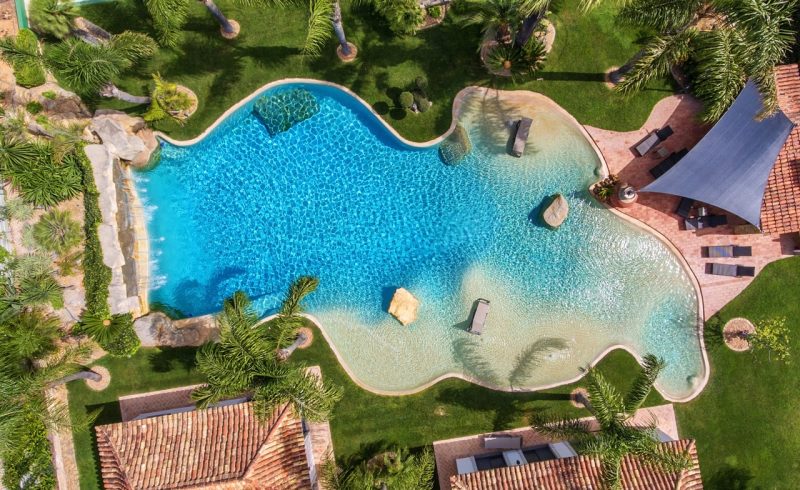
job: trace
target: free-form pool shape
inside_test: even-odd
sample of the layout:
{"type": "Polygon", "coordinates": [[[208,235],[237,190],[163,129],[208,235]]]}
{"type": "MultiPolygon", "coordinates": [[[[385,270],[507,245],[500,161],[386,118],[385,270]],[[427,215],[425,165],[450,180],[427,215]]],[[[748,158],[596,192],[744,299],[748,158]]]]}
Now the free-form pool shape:
{"type": "Polygon", "coordinates": [[[301,86],[313,92],[321,106],[319,114],[272,138],[252,112],[253,99],[243,105],[200,141],[187,147],[163,143],[161,162],[152,170],[137,174],[137,189],[148,210],[152,260],[150,299],[194,316],[219,310],[222,300],[239,288],[247,292],[265,314],[277,307],[289,283],[299,275],[316,275],[321,286],[307,301],[307,310],[319,320],[350,373],[362,384],[380,392],[409,391],[450,373],[502,389],[530,389],[567,382],[612,345],[621,345],[638,354],[655,353],[668,362],[656,385],[667,398],[684,399],[698,392],[706,370],[698,332],[698,300],[693,284],[677,256],[661,240],[596,203],[586,190],[601,172],[599,158],[577,124],[548,99],[540,96],[524,107],[511,107],[481,90],[465,96],[460,117],[473,142],[473,151],[463,162],[449,167],[440,160],[436,147],[415,148],[400,142],[362,102],[335,87],[308,83],[269,88],[270,92],[301,86]],[[535,121],[524,158],[506,155],[508,131],[503,124],[521,110],[535,121]],[[396,287],[408,288],[421,302],[418,321],[404,328],[385,311],[396,287]],[[538,222],[539,206],[556,192],[569,199],[570,215],[558,230],[547,229],[538,222]],[[477,297],[491,300],[491,309],[481,337],[465,332],[471,309],[477,297]]]}

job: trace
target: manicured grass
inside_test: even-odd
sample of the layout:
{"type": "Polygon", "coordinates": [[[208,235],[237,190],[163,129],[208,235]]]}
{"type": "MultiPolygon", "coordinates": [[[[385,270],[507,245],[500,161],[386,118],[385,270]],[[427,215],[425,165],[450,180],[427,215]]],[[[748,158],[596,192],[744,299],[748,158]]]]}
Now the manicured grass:
{"type": "MultiPolygon", "coordinates": [[[[220,37],[217,25],[200,4],[192,5],[190,18],[177,49],[161,49],[154,58],[122,81],[120,86],[133,93],[146,93],[152,85],[150,74],[158,71],[165,79],[183,84],[195,91],[200,101],[198,112],[182,127],[172,123],[159,123],[157,127],[178,138],[186,139],[197,135],[232,105],[266,83],[287,77],[306,77],[332,81],[351,88],[369,103],[406,138],[419,141],[429,140],[445,131],[450,125],[452,101],[457,92],[468,85],[495,86],[508,89],[529,89],[544,93],[566,108],[582,123],[617,130],[632,130],[641,126],[657,100],[671,93],[671,86],[663,80],[653,84],[650,89],[631,97],[624,97],[606,88],[602,81],[604,71],[610,66],[622,64],[638,50],[635,42],[641,35],[636,30],[615,25],[612,2],[585,15],[578,7],[579,0],[557,0],[553,6],[557,34],[555,45],[542,72],[533,80],[515,85],[509,81],[491,79],[476,54],[481,31],[476,27],[463,27],[457,6],[442,25],[408,37],[395,37],[386,28],[382,19],[366,8],[344,9],[347,37],[359,47],[359,58],[352,64],[342,64],[335,55],[335,44],[331,40],[320,59],[305,60],[299,51],[305,36],[306,12],[303,8],[285,9],[242,6],[231,0],[219,0],[219,5],[226,14],[242,23],[242,32],[235,41],[226,41],[220,37]],[[394,108],[397,94],[421,74],[429,78],[429,94],[434,104],[426,114],[413,115],[394,108]]],[[[142,1],[121,0],[82,7],[84,15],[113,32],[129,29],[151,32],[142,1]]],[[[102,101],[100,105],[142,112],[144,107],[127,107],[115,101],[102,101]]]]}
{"type": "MultiPolygon", "coordinates": [[[[107,356],[96,363],[109,369],[112,380],[108,388],[99,392],[91,390],[81,381],[69,383],[69,407],[74,421],[76,415],[91,413],[100,409],[95,425],[101,425],[120,421],[118,397],[131,394],[171,388],[199,383],[203,380],[195,368],[195,349],[161,349],[143,348],[130,358],[112,358],[107,356]]],[[[94,431],[89,432],[78,432],[74,434],[75,451],[80,473],[81,489],[100,489],[98,467],[96,463],[95,442],[94,431]]]]}
{"type": "Polygon", "coordinates": [[[681,435],[697,439],[702,470],[707,488],[718,489],[746,488],[737,484],[748,483],[747,488],[797,488],[800,475],[800,409],[798,398],[800,390],[800,258],[789,258],[771,264],[764,269],[750,286],[718,314],[723,321],[736,317],[745,317],[755,322],[775,316],[785,317],[791,330],[793,362],[788,365],[769,360],[767,354],[735,353],[724,347],[715,332],[706,332],[712,370],[711,379],[706,389],[694,402],[676,407],[681,435]]]}

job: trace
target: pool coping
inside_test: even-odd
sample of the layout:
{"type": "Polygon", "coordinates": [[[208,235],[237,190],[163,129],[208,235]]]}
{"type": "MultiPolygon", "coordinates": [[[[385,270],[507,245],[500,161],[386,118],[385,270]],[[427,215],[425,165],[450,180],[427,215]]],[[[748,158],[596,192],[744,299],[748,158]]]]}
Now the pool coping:
{"type": "MultiPolygon", "coordinates": [[[[347,94],[364,106],[399,142],[414,148],[428,148],[442,142],[452,133],[459,122],[463,103],[468,95],[482,91],[487,94],[492,90],[498,94],[518,92],[545,100],[578,129],[594,151],[600,162],[601,177],[609,176],[609,167],[598,146],[583,124],[555,101],[540,93],[526,90],[507,91],[475,86],[468,86],[458,92],[453,101],[451,126],[442,135],[426,142],[414,142],[405,138],[373,109],[371,105],[350,89],[332,82],[305,78],[287,78],[267,83],[228,109],[197,137],[187,140],[176,140],[159,131],[154,133],[157,137],[176,146],[190,146],[203,140],[231,115],[270,88],[293,83],[303,83],[336,88],[347,94]]],[[[509,388],[487,383],[462,373],[445,373],[415,388],[406,390],[380,390],[366,384],[358,378],[340,353],[322,323],[314,315],[302,314],[306,318],[317,326],[342,367],[354,383],[366,391],[385,396],[401,396],[419,393],[448,378],[460,379],[496,391],[527,393],[550,389],[578,382],[586,373],[581,373],[567,380],[529,388],[509,388]]],[[[690,395],[676,398],[665,395],[660,389],[655,388],[664,399],[673,402],[687,402],[699,396],[707,385],[711,371],[704,340],[703,297],[699,281],[683,255],[667,237],[642,221],[622,213],[605,203],[600,203],[607,209],[627,222],[653,235],[668,247],[689,277],[695,290],[698,305],[696,333],[699,343],[704,370],[703,377],[690,395]]],[[[622,344],[613,344],[605,349],[588,364],[594,367],[609,353],[617,349],[627,351],[642,365],[642,357],[629,346],[622,344]]],[[[278,315],[270,315],[261,321],[265,323],[278,315]]]]}

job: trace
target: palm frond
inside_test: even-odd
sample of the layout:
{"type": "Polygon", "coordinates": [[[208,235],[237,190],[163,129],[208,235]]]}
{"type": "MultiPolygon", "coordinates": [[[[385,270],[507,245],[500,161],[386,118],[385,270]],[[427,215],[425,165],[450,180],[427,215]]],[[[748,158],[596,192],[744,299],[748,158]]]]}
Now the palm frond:
{"type": "Polygon", "coordinates": [[[696,64],[693,90],[696,96],[705,103],[701,119],[706,122],[715,122],[722,116],[738,95],[746,83],[747,73],[741,61],[742,52],[746,43],[740,32],[731,28],[721,28],[702,33],[697,38],[694,49],[695,53],[694,57],[696,64]]]}
{"type": "Polygon", "coordinates": [[[706,0],[635,0],[623,7],[619,14],[619,19],[624,22],[639,27],[647,27],[659,33],[677,32],[692,22],[695,18],[697,13],[706,2],[706,0]]]}
{"type": "Polygon", "coordinates": [[[667,76],[670,72],[672,66],[684,62],[689,56],[691,42],[697,33],[694,29],[688,29],[673,35],[666,35],[658,36],[650,40],[642,50],[642,55],[616,88],[624,93],[628,93],[643,89],[649,82],[655,78],[667,76]]]}
{"type": "Polygon", "coordinates": [[[152,56],[157,51],[158,47],[155,41],[149,36],[143,33],[131,31],[125,31],[119,34],[114,35],[108,43],[108,47],[119,57],[126,63],[120,68],[125,69],[152,56]]]}
{"type": "Polygon", "coordinates": [[[540,412],[536,412],[532,417],[532,426],[537,432],[555,439],[564,439],[568,440],[585,439],[591,437],[590,426],[586,421],[574,418],[550,417],[540,412]]]}
{"type": "Polygon", "coordinates": [[[610,384],[600,372],[593,368],[589,368],[586,373],[587,391],[589,395],[590,405],[587,407],[605,430],[624,417],[624,403],[623,398],[616,388],[610,384]]]}
{"type": "Polygon", "coordinates": [[[81,93],[95,95],[103,85],[117,78],[124,66],[130,63],[118,53],[103,44],[94,45],[75,39],[69,39],[60,43],[48,47],[45,53],[47,63],[57,76],[71,88],[81,93]]]}
{"type": "Polygon", "coordinates": [[[153,22],[158,40],[163,46],[170,47],[175,47],[180,37],[180,33],[187,20],[188,16],[189,3],[185,0],[145,0],[144,4],[153,22]]]}
{"type": "Polygon", "coordinates": [[[286,316],[293,316],[302,312],[302,302],[304,298],[316,290],[319,284],[319,279],[312,276],[301,276],[294,281],[290,286],[284,299],[281,306],[280,314],[286,316]]]}
{"type": "Polygon", "coordinates": [[[258,386],[255,391],[253,399],[257,414],[262,417],[268,417],[275,408],[285,403],[291,404],[296,413],[309,421],[316,422],[327,420],[330,416],[334,405],[340,400],[343,395],[341,388],[321,380],[315,375],[306,371],[303,366],[297,366],[287,376],[275,382],[258,386]]]}
{"type": "Polygon", "coordinates": [[[626,413],[631,414],[639,408],[648,396],[658,376],[664,367],[664,361],[652,354],[646,354],[643,359],[642,368],[634,381],[630,390],[626,395],[624,401],[624,408],[626,413]]]}
{"type": "Polygon", "coordinates": [[[309,17],[306,38],[302,51],[305,56],[313,57],[317,57],[321,55],[322,49],[329,38],[332,31],[331,17],[333,13],[333,0],[309,0],[309,17]]]}

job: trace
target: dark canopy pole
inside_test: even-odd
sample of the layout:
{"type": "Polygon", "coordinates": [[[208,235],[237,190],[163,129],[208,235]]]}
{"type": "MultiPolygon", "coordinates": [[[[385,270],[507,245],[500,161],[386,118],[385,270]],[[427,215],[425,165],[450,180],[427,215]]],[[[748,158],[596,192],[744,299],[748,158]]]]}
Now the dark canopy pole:
{"type": "Polygon", "coordinates": [[[760,214],[766,184],[777,157],[794,126],[792,122],[780,111],[762,120],[757,119],[763,107],[762,97],[753,83],[749,82],[725,114],[695,147],[673,167],[662,176],[639,191],[674,195],[693,199],[727,211],[760,228],[760,214]]]}

